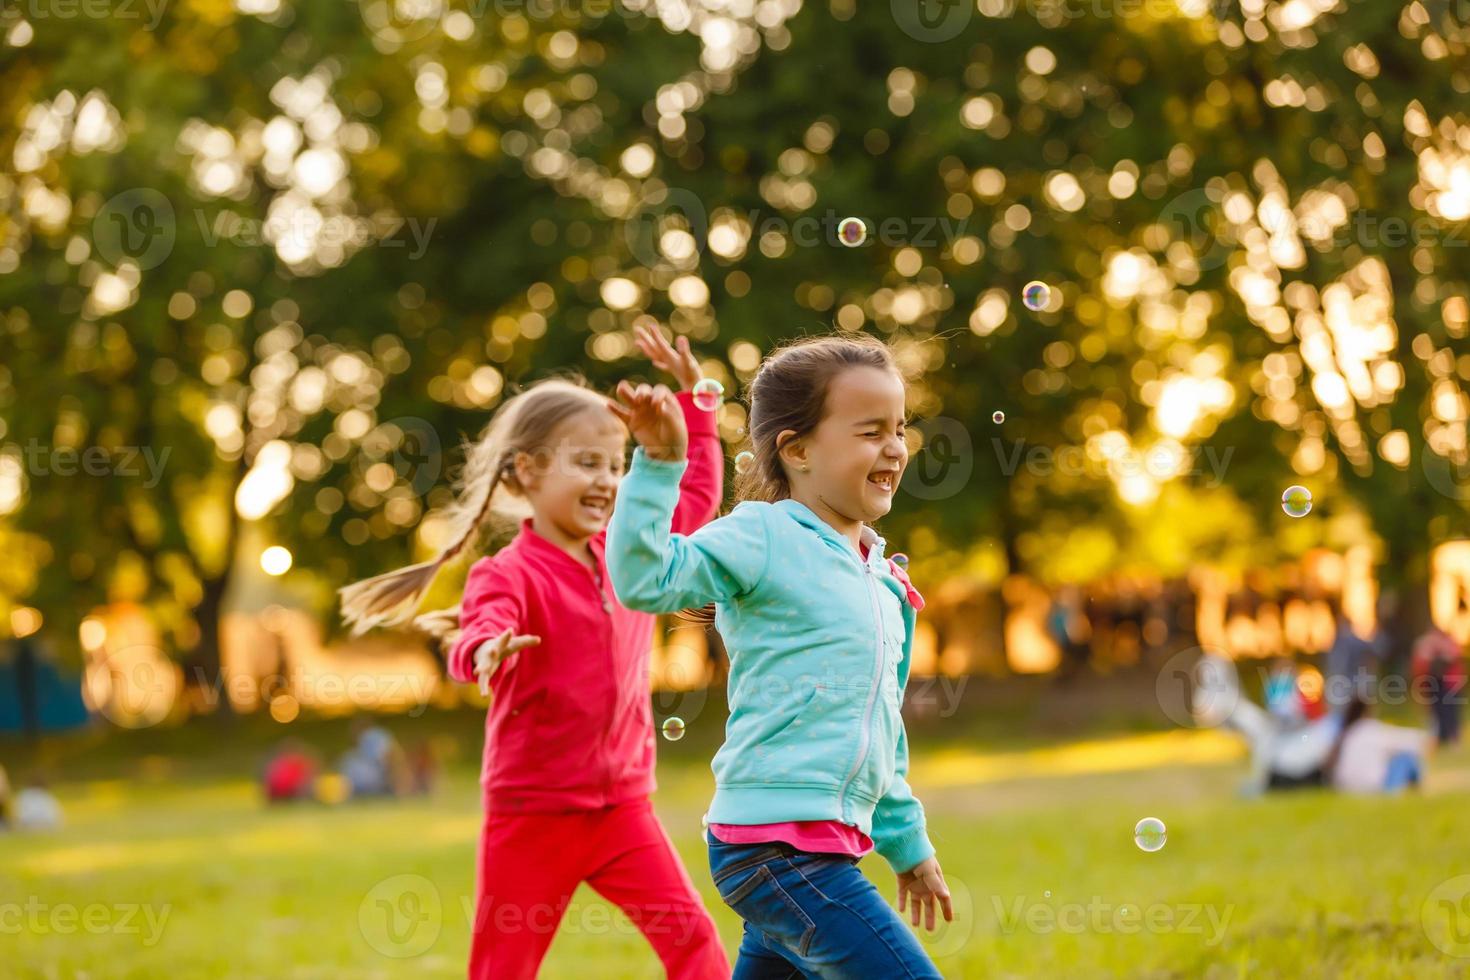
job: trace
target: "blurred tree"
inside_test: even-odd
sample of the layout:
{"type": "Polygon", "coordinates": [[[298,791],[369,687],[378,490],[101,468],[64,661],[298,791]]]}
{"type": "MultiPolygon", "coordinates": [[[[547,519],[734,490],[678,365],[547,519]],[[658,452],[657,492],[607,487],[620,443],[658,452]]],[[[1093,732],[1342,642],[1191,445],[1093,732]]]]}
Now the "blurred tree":
{"type": "MultiPolygon", "coordinates": [[[[631,325],[653,321],[695,339],[732,395],[776,341],[804,333],[864,329],[889,338],[912,380],[916,456],[886,534],[914,557],[919,579],[1025,570],[1053,583],[1136,569],[1177,576],[1199,561],[1239,570],[1335,540],[1335,518],[1365,511],[1386,546],[1387,571],[1415,593],[1429,543],[1466,530],[1465,245],[1470,189],[1465,32],[1443,9],[1260,3],[1232,12],[1180,5],[981,2],[944,8],[967,22],[938,33],[878,3],[641,4],[533,16],[431,5],[242,3],[167,7],[156,26],[116,19],[5,21],[0,133],[0,316],[0,519],[17,555],[0,588],[39,607],[70,638],[78,618],[106,599],[146,599],[175,641],[214,669],[217,620],[251,520],[333,586],[431,547],[457,437],[474,433],[517,382],[576,365],[601,385],[632,369],[631,325]],[[1314,490],[1317,510],[1300,521],[1279,512],[1280,491],[1298,481],[1314,490]],[[867,242],[845,249],[836,228],[849,215],[865,220],[867,242]],[[1018,300],[1031,279],[1051,287],[1035,311],[1018,300]]],[[[731,397],[720,419],[733,451],[742,436],[743,408],[731,397]]]]}

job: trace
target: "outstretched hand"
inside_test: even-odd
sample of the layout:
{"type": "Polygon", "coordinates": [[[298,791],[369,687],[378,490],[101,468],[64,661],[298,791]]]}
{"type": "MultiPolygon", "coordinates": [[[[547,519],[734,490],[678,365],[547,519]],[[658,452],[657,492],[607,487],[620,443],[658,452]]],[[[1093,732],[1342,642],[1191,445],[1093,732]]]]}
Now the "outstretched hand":
{"type": "Polygon", "coordinates": [[[639,324],[634,329],[634,340],[639,349],[655,367],[673,375],[682,390],[691,391],[702,376],[702,371],[690,348],[688,338],[681,335],[674,340],[677,348],[671,347],[658,327],[639,324]]]}
{"type": "Polygon", "coordinates": [[[488,697],[490,693],[489,684],[490,678],[506,658],[524,648],[540,644],[541,640],[539,636],[514,634],[512,629],[507,628],[504,632],[492,639],[481,643],[474,653],[473,671],[478,680],[481,694],[488,697]]]}
{"type": "Polygon", "coordinates": [[[902,915],[907,905],[911,914],[911,924],[918,927],[922,910],[925,928],[932,932],[936,927],[936,904],[941,907],[944,921],[953,921],[951,897],[940,866],[934,857],[930,857],[909,871],[898,874],[898,911],[902,915]]]}
{"type": "Polygon", "coordinates": [[[688,432],[681,409],[673,393],[665,385],[632,384],[626,380],[619,382],[616,390],[617,398],[622,402],[608,401],[608,410],[624,422],[649,457],[666,461],[681,461],[687,456],[688,432]]]}

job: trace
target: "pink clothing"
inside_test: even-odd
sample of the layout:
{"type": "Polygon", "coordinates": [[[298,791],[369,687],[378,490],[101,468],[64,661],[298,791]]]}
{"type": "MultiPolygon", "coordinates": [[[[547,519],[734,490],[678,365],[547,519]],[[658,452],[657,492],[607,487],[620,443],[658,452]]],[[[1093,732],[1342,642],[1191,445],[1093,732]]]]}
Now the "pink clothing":
{"type": "MultiPolygon", "coordinates": [[[[468,980],[534,980],[562,919],[570,912],[573,928],[588,931],[587,906],[573,897],[582,881],[625,914],[654,947],[669,980],[728,980],[732,971],[716,928],[705,909],[698,892],[647,799],[599,809],[561,813],[489,814],[482,831],[478,865],[478,899],[472,931],[468,980]]],[[[607,975],[594,967],[587,976],[607,975]]]]}
{"type": "Polygon", "coordinates": [[[709,830],[719,841],[732,844],[744,844],[780,841],[807,852],[844,854],[860,858],[874,849],[872,840],[855,827],[833,820],[813,820],[754,825],[709,824],[709,830]]]}
{"type": "MultiPolygon", "coordinates": [[[[623,607],[610,586],[604,557],[605,530],[588,540],[597,573],[534,531],[527,519],[511,544],[472,566],[461,603],[461,634],[448,654],[448,672],[456,681],[472,682],[474,650],[506,629],[540,637],[541,643],[509,656],[491,678],[493,700],[487,715],[482,780],[487,807],[499,813],[587,810],[647,798],[654,790],[655,741],[649,691],[649,655],[655,616],[623,607]]],[[[690,533],[712,518],[721,500],[724,462],[713,413],[696,409],[688,391],[677,394],[689,432],[689,459],[672,525],[675,533],[690,533]]]]}

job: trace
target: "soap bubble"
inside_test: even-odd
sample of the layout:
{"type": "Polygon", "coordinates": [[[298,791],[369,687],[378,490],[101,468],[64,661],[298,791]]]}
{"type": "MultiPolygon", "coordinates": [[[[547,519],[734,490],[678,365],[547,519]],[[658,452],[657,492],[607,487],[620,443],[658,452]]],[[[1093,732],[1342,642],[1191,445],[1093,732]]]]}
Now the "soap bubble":
{"type": "Polygon", "coordinates": [[[909,562],[909,557],[903,553],[896,553],[891,556],[891,560],[902,569],[907,569],[909,562]]]}
{"type": "Polygon", "coordinates": [[[997,410],[992,415],[992,421],[996,424],[1002,424],[1005,420],[1005,412],[997,410]]]}
{"type": "Polygon", "coordinates": [[[755,457],[753,453],[749,451],[741,451],[735,456],[734,463],[735,472],[738,474],[743,474],[750,470],[755,461],[755,457]]]}
{"type": "Polygon", "coordinates": [[[1041,311],[1047,308],[1050,302],[1051,290],[1046,283],[1039,281],[1030,281],[1023,287],[1022,296],[1023,303],[1030,311],[1041,311]]]}
{"type": "Polygon", "coordinates": [[[684,722],[681,718],[675,717],[669,717],[662,724],[661,728],[663,736],[670,741],[677,741],[683,738],[686,731],[686,727],[684,722]]]}
{"type": "Polygon", "coordinates": [[[838,226],[838,237],[841,243],[849,247],[858,247],[865,243],[868,232],[865,224],[861,219],[854,217],[849,217],[842,220],[838,226]]]}
{"type": "Polygon", "coordinates": [[[1282,509],[1289,517],[1298,518],[1306,516],[1312,509],[1312,495],[1306,488],[1298,485],[1294,485],[1287,488],[1282,494],[1282,509]]]}
{"type": "Polygon", "coordinates": [[[1147,852],[1156,852],[1164,847],[1167,839],[1166,827],[1162,820],[1154,817],[1145,817],[1136,824],[1134,831],[1134,838],[1138,847],[1147,852]]]}
{"type": "Polygon", "coordinates": [[[696,407],[704,411],[715,412],[720,406],[724,392],[723,386],[718,380],[711,378],[703,378],[693,386],[692,399],[696,407]]]}

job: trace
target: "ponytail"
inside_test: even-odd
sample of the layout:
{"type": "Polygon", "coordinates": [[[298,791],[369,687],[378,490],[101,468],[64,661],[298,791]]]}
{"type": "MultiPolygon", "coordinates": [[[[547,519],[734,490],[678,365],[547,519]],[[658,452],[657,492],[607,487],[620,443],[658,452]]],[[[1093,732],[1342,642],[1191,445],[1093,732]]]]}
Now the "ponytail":
{"type": "MultiPolygon", "coordinates": [[[[474,518],[465,524],[456,540],[431,560],[407,566],[342,587],[339,591],[343,619],[354,635],[360,635],[378,626],[400,626],[409,621],[441,568],[459,554],[476,537],[491,508],[491,502],[506,470],[513,461],[506,461],[494,470],[474,518]]],[[[428,633],[442,640],[452,631],[457,632],[459,607],[454,607],[452,625],[446,617],[449,609],[419,617],[428,633]]]]}

